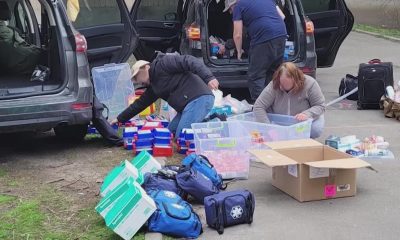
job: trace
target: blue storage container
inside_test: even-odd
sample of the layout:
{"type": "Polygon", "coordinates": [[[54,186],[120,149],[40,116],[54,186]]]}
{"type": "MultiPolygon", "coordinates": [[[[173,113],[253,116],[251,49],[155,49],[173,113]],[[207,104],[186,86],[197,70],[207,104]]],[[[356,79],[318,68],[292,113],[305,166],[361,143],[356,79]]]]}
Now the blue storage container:
{"type": "Polygon", "coordinates": [[[152,147],[153,143],[153,139],[137,139],[135,143],[137,148],[150,147],[152,147]]]}
{"type": "Polygon", "coordinates": [[[139,139],[137,140],[142,139],[152,139],[154,138],[153,134],[151,130],[140,130],[139,129],[137,137],[139,139]]]}
{"type": "Polygon", "coordinates": [[[155,138],[166,138],[171,139],[171,131],[170,133],[169,129],[165,128],[157,128],[153,130],[153,134],[155,138]]]}
{"type": "Polygon", "coordinates": [[[154,145],[171,145],[171,141],[173,141],[169,138],[155,138],[154,141],[154,145]]]}

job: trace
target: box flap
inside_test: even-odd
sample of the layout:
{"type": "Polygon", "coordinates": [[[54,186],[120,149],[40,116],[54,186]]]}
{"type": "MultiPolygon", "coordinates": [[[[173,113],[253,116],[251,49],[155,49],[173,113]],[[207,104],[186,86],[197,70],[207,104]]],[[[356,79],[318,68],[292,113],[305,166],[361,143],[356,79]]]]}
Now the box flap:
{"type": "Polygon", "coordinates": [[[296,161],[277,152],[272,150],[259,150],[255,149],[253,150],[249,150],[249,154],[250,153],[256,157],[257,159],[265,164],[270,167],[283,166],[298,164],[296,161]]]}
{"type": "Polygon", "coordinates": [[[307,162],[303,164],[305,164],[312,167],[321,168],[327,168],[346,169],[353,169],[366,167],[370,167],[372,166],[368,163],[364,161],[357,158],[346,158],[344,159],[330,160],[311,162],[307,162]]]}
{"type": "Polygon", "coordinates": [[[292,148],[307,147],[322,146],[322,144],[312,139],[299,139],[299,140],[279,141],[273,142],[269,142],[263,143],[267,146],[272,149],[283,149],[292,148]]]}

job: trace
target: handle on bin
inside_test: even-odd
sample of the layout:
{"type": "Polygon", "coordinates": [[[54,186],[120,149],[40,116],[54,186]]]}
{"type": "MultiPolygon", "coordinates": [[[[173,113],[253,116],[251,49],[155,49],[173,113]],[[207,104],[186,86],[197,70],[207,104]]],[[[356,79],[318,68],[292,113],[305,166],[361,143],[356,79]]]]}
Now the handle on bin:
{"type": "Polygon", "coordinates": [[[104,67],[109,67],[117,65],[114,63],[107,63],[109,64],[104,64],[104,67]]]}
{"type": "Polygon", "coordinates": [[[221,148],[232,148],[236,146],[237,145],[236,140],[232,139],[234,140],[231,140],[231,141],[227,143],[223,143],[221,140],[217,140],[216,147],[221,148]]]}

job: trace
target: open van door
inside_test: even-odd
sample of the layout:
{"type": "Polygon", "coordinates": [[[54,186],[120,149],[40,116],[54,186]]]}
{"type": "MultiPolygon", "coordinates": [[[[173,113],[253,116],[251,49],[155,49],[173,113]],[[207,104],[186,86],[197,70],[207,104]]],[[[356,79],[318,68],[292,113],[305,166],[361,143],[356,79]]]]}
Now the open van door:
{"type": "Polygon", "coordinates": [[[126,61],[130,57],[137,45],[138,37],[135,29],[131,22],[128,9],[123,0],[107,0],[103,1],[93,0],[64,0],[70,20],[72,21],[75,28],[86,38],[88,47],[87,54],[91,68],[109,63],[118,63],[126,61]]]}
{"type": "Polygon", "coordinates": [[[352,29],[354,23],[354,19],[353,15],[347,7],[345,1],[346,0],[324,0],[320,1],[310,0],[301,0],[305,13],[314,24],[314,33],[317,57],[317,67],[328,67],[332,66],[336,57],[339,48],[348,34],[349,34],[352,29]]]}
{"type": "Polygon", "coordinates": [[[181,19],[182,15],[182,0],[135,0],[131,12],[131,16],[136,29],[137,29],[139,36],[139,44],[134,54],[139,59],[151,61],[155,55],[155,51],[168,52],[178,51],[179,49],[180,38],[182,29],[181,19]]]}

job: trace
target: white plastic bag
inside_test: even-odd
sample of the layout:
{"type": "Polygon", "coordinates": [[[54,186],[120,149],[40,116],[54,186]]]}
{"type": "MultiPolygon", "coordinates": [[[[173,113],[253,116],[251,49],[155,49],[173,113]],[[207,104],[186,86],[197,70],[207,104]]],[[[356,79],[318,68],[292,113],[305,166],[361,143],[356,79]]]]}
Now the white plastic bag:
{"type": "Polygon", "coordinates": [[[214,103],[214,107],[220,107],[224,105],[223,92],[219,90],[212,90],[213,93],[215,97],[214,103]]]}

